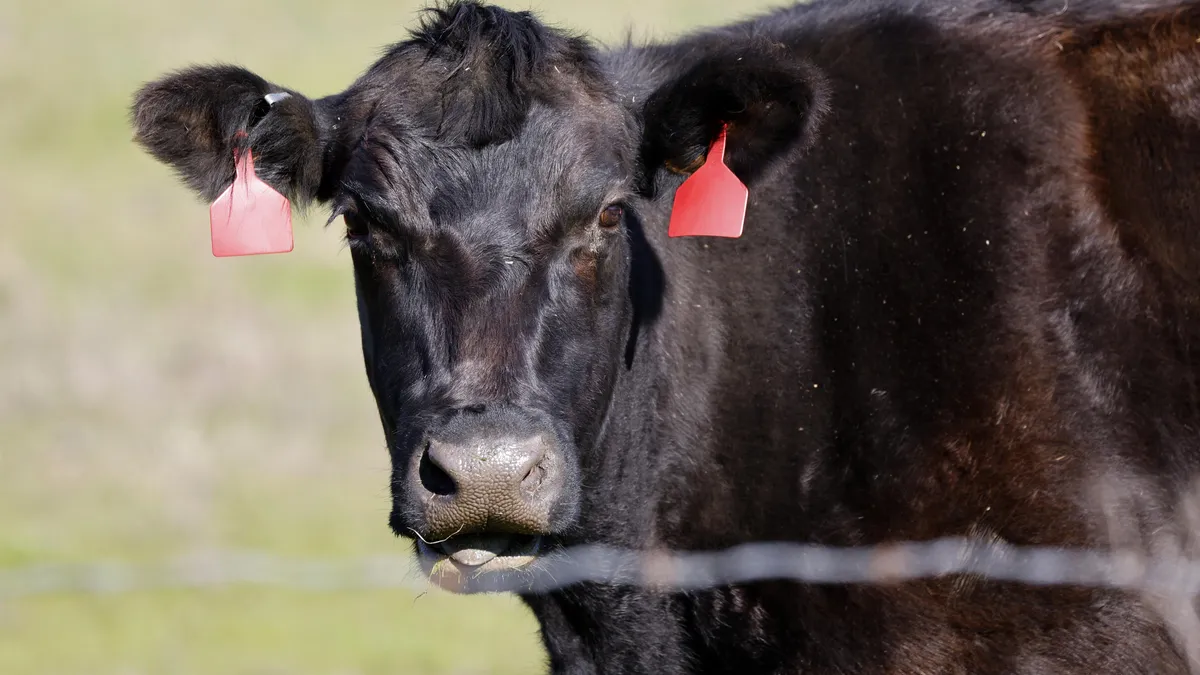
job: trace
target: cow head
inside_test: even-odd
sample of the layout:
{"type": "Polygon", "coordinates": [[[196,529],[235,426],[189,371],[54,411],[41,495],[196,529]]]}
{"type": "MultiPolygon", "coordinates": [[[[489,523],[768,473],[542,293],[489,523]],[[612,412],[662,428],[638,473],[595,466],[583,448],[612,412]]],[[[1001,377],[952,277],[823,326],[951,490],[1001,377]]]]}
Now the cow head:
{"type": "Polygon", "coordinates": [[[662,167],[693,167],[726,121],[732,123],[729,155],[735,169],[748,177],[795,138],[812,94],[812,79],[783,65],[767,48],[748,47],[703,59],[653,85],[651,97],[628,94],[587,41],[544,28],[532,16],[461,2],[431,10],[411,39],[395,46],[347,90],[315,101],[235,67],[204,67],[178,72],[148,85],[137,94],[133,112],[138,141],[209,200],[233,181],[235,142],[250,146],[260,176],[297,203],[323,202],[344,220],[353,263],[366,371],[381,417],[393,465],[391,528],[414,539],[427,572],[446,586],[483,573],[511,573],[578,529],[582,490],[587,488],[630,336],[633,311],[629,285],[639,210],[662,167]]]}

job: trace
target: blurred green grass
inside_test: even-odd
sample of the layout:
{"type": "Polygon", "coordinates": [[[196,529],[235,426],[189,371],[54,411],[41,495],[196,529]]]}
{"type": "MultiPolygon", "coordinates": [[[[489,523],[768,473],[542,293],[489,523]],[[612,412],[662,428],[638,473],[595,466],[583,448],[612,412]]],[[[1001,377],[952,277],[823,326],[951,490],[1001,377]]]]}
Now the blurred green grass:
{"type": "MultiPolygon", "coordinates": [[[[0,201],[6,209],[0,225],[0,568],[95,560],[153,561],[182,552],[236,548],[333,559],[405,550],[387,531],[387,459],[361,364],[347,252],[319,209],[297,220],[294,254],[218,261],[209,256],[206,207],[131,142],[125,113],[132,93],[144,81],[185,65],[218,61],[236,63],[313,96],[339,91],[412,24],[419,2],[280,0],[173,3],[15,0],[0,6],[0,201]]],[[[0,671],[3,675],[154,673],[322,674],[327,673],[528,673],[544,668],[534,620],[516,600],[506,597],[460,597],[395,590],[310,592],[240,587],[213,591],[148,591],[106,596],[59,594],[0,601],[0,671]]],[[[660,37],[756,11],[769,3],[702,0],[500,3],[536,11],[554,23],[613,42],[634,26],[638,37],[660,37]]]]}

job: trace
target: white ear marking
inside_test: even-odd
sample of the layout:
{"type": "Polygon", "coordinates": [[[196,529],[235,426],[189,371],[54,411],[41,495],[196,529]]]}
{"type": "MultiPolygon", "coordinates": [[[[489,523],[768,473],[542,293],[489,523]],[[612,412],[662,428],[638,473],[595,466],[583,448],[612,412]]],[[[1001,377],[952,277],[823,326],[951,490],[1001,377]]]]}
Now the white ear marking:
{"type": "Polygon", "coordinates": [[[273,92],[265,95],[264,98],[268,104],[272,106],[276,103],[291,97],[291,94],[286,92],[273,92]]]}

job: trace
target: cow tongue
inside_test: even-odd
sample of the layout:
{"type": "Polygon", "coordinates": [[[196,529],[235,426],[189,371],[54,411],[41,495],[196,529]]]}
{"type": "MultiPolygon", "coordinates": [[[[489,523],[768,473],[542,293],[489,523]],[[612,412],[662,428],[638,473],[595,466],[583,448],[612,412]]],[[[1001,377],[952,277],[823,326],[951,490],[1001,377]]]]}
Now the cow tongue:
{"type": "Polygon", "coordinates": [[[503,534],[474,534],[454,537],[440,545],[448,557],[458,564],[469,567],[479,567],[489,562],[505,551],[510,545],[512,540],[511,536],[503,534]]]}

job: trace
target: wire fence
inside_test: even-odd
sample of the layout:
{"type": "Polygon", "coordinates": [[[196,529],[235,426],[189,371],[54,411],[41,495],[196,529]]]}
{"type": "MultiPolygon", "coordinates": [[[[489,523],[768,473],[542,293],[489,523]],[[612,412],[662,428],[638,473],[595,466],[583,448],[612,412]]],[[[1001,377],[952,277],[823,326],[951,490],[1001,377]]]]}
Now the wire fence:
{"type": "MultiPolygon", "coordinates": [[[[965,574],[986,581],[1012,582],[1036,586],[1065,586],[1119,589],[1135,593],[1160,617],[1186,659],[1192,675],[1200,675],[1200,615],[1196,610],[1200,581],[1200,480],[1184,493],[1173,518],[1150,525],[1140,517],[1138,493],[1119,490],[1120,484],[1101,480],[1093,486],[1110,549],[1017,546],[995,537],[955,537],[857,547],[841,547],[793,542],[756,542],[713,551],[632,550],[593,545],[547,551],[522,570],[466,580],[472,591],[534,593],[554,591],[585,582],[645,587],[666,591],[686,591],[744,583],[777,580],[816,584],[884,584],[965,574]]],[[[80,593],[109,595],[149,590],[190,589],[210,590],[257,586],[319,592],[400,588],[422,593],[432,587],[412,555],[387,555],[334,559],[293,558],[261,552],[210,550],[145,564],[115,561],[0,569],[0,602],[51,594],[80,593]]]]}
{"type": "MultiPolygon", "coordinates": [[[[719,551],[693,552],[637,551],[590,545],[547,553],[519,573],[487,576],[470,582],[475,591],[547,592],[585,582],[644,586],[662,590],[691,590],[758,581],[785,580],[814,584],[877,584],[960,575],[1040,586],[1062,585],[1124,589],[1136,592],[1159,617],[1186,658],[1191,675],[1200,675],[1200,615],[1196,611],[1196,597],[1200,592],[1200,561],[1182,554],[1182,547],[1171,547],[1178,554],[1151,556],[1133,548],[1115,551],[1013,546],[997,540],[949,538],[849,548],[784,542],[750,543],[719,551]]],[[[0,601],[63,593],[111,594],[170,589],[227,589],[250,585],[319,592],[400,588],[423,593],[431,588],[412,556],[390,555],[331,560],[286,557],[258,552],[216,551],[182,556],[156,564],[110,562],[0,569],[0,601]]]]}
{"type": "MultiPolygon", "coordinates": [[[[1136,551],[1105,551],[1043,547],[1017,547],[994,541],[948,538],[930,541],[847,548],[784,542],[751,543],[719,551],[699,552],[638,551],[597,546],[564,549],[545,556],[520,573],[482,578],[477,588],[494,592],[547,592],[584,582],[645,586],[665,590],[692,590],[754,581],[785,580],[815,584],[888,583],[960,574],[1040,586],[1055,585],[1118,588],[1189,598],[1200,594],[1200,562],[1180,556],[1152,557],[1136,551]]],[[[0,600],[56,593],[111,594],[154,589],[206,589],[244,585],[269,586],[312,591],[391,588],[426,590],[429,586],[410,556],[375,556],[336,560],[293,558],[254,552],[221,551],[181,556],[159,563],[93,562],[69,565],[41,565],[0,570],[0,600]]]]}

